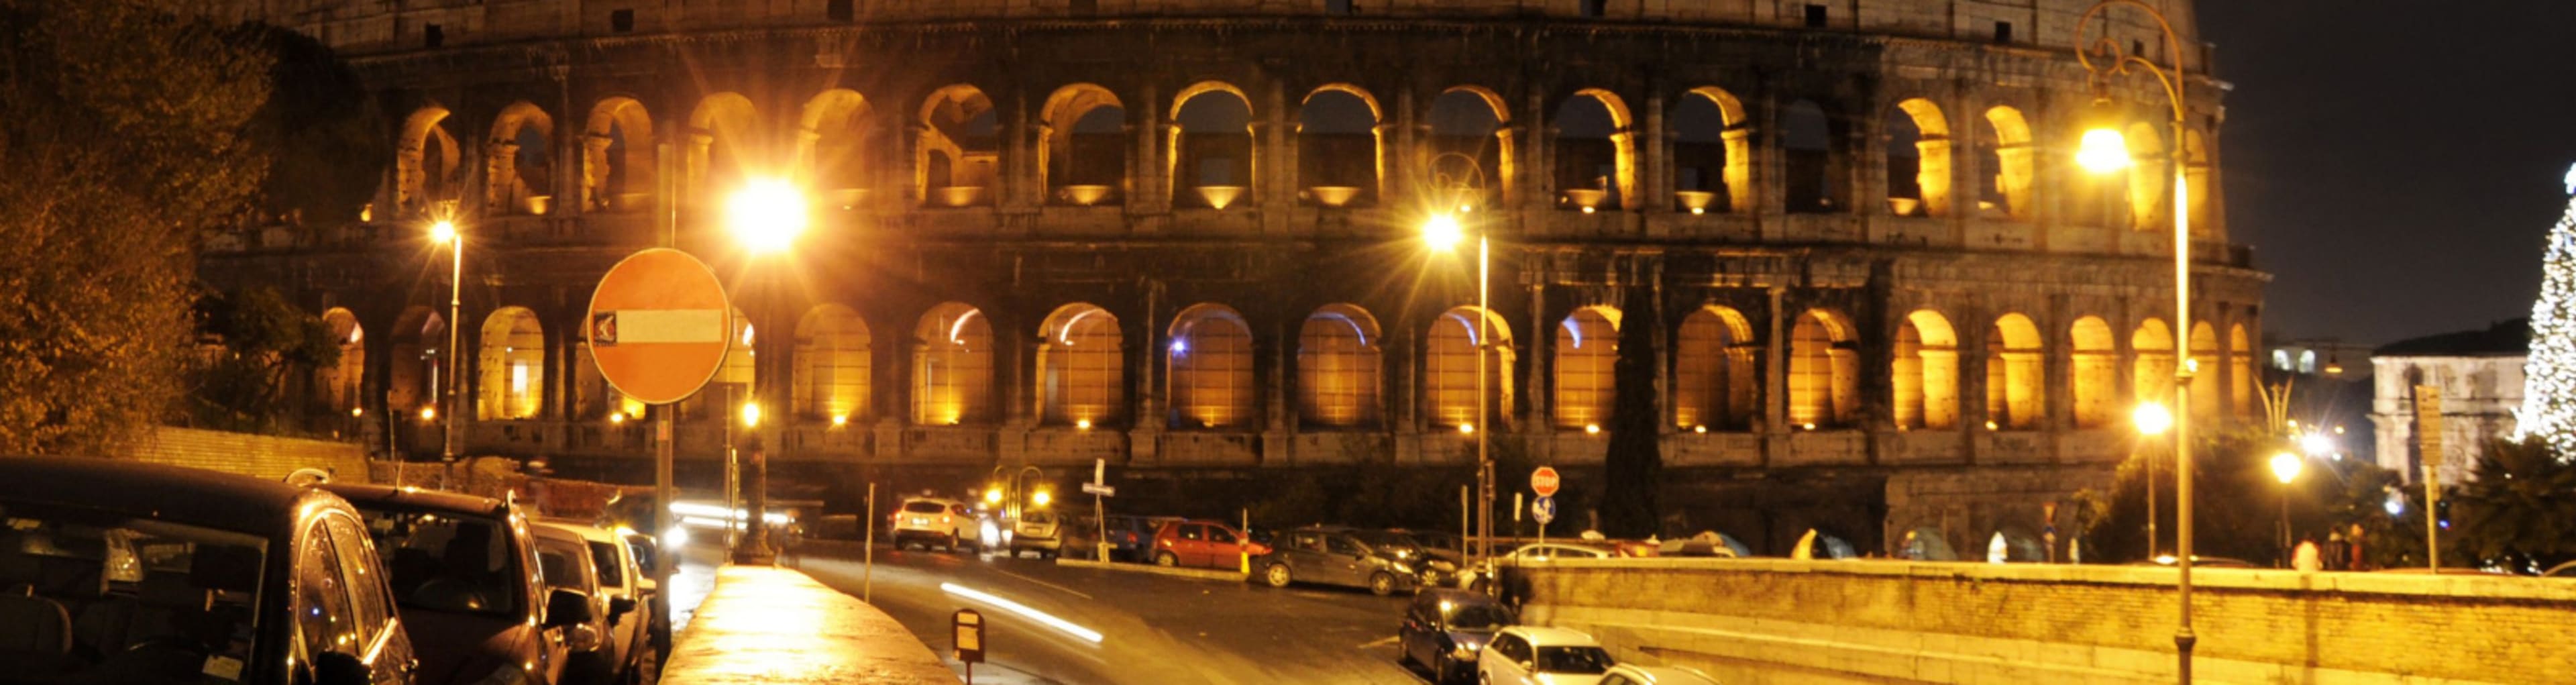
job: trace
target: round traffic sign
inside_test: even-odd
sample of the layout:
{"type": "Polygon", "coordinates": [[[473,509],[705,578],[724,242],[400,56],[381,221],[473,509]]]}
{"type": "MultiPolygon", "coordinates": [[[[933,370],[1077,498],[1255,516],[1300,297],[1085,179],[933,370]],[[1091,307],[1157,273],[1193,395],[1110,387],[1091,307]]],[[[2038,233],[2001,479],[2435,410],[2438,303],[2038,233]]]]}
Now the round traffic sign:
{"type": "Polygon", "coordinates": [[[610,269],[592,296],[584,337],[602,377],[622,394],[648,404],[668,404],[687,398],[705,384],[723,364],[733,326],[728,296],[712,269],[688,253],[666,248],[652,248],[631,255],[610,269]]]}
{"type": "Polygon", "coordinates": [[[1533,492],[1542,498],[1551,497],[1558,492],[1560,484],[1559,474],[1552,467],[1542,466],[1536,469],[1530,478],[1530,485],[1533,492]]]}

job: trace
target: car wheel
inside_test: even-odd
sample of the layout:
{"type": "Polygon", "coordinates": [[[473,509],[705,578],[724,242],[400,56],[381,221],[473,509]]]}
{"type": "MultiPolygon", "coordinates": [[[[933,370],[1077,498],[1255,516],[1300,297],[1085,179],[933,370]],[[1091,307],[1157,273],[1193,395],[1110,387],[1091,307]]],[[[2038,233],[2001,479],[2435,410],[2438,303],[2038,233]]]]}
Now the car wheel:
{"type": "Polygon", "coordinates": [[[1155,561],[1156,565],[1164,567],[1174,567],[1178,566],[1178,559],[1172,552],[1160,552],[1155,557],[1155,561]]]}
{"type": "Polygon", "coordinates": [[[1273,588],[1286,588],[1293,582],[1293,571],[1287,564],[1274,563],[1265,568],[1262,579],[1273,588]]]}
{"type": "Polygon", "coordinates": [[[1380,596],[1387,596],[1393,594],[1397,585],[1395,577],[1385,572],[1378,572],[1371,575],[1368,582],[1368,589],[1374,594],[1380,596]]]}

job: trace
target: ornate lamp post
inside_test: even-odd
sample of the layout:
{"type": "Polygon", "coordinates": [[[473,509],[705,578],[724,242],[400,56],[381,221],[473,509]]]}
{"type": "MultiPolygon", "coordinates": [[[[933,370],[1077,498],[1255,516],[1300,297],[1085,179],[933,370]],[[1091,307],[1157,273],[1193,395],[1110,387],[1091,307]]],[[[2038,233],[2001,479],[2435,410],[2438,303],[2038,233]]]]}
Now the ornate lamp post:
{"type": "MultiPolygon", "coordinates": [[[[783,254],[791,248],[810,222],[810,204],[797,188],[781,180],[755,180],[734,195],[728,206],[728,226],[732,234],[755,259],[783,254]]],[[[771,442],[754,433],[749,477],[748,536],[734,555],[737,563],[770,563],[776,557],[770,543],[766,514],[767,462],[766,445],[771,442]]],[[[782,295],[777,274],[783,265],[773,261],[753,265],[762,286],[758,306],[772,323],[785,319],[776,312],[782,295]]],[[[758,431],[761,415],[760,399],[756,391],[752,400],[745,403],[741,409],[746,427],[758,431]]],[[[762,376],[755,367],[755,383],[762,376]]]]}
{"type": "MultiPolygon", "coordinates": [[[[1489,553],[1492,545],[1492,503],[1495,498],[1493,464],[1490,454],[1491,425],[1482,425],[1492,416],[1488,407],[1490,375],[1486,365],[1492,343],[1490,327],[1490,241],[1486,231],[1476,231],[1477,259],[1477,332],[1473,342],[1476,353],[1477,416],[1462,427],[1477,439],[1477,491],[1475,544],[1465,560],[1470,562],[1489,553]]],[[[1434,157],[1429,167],[1430,185],[1434,193],[1435,212],[1425,221],[1421,234],[1426,244],[1437,252],[1453,252],[1466,236],[1466,230],[1457,216],[1474,208],[1473,200],[1482,198],[1483,172],[1472,157],[1453,152],[1434,157]],[[1442,160],[1455,157],[1466,173],[1454,174],[1442,173],[1442,160]]]]}
{"type": "MultiPolygon", "coordinates": [[[[450,246],[452,266],[450,311],[447,324],[448,338],[444,351],[448,377],[444,389],[447,418],[443,424],[442,462],[454,462],[459,438],[456,430],[461,420],[461,398],[458,389],[461,384],[461,353],[459,349],[459,331],[461,327],[461,291],[462,237],[454,223],[444,219],[433,222],[429,229],[432,242],[450,246]]],[[[423,417],[435,417],[435,412],[424,410],[423,417]]]]}
{"type": "MultiPolygon", "coordinates": [[[[2192,628],[2193,500],[2189,394],[2196,364],[2190,359],[2190,270],[2189,195],[2183,150],[2187,124],[2185,78],[2180,61],[2184,52],[2170,21],[2154,7],[2139,0],[2101,0],[2088,9],[2076,23],[2076,54],[2098,93],[2097,104],[2107,104],[2107,79],[2141,72],[2154,77],[2171,105],[2171,144],[2174,208],[2175,334],[2177,338],[2176,386],[2171,410],[2177,467],[2177,545],[2179,620],[2175,641],[2178,652],[2178,681],[2187,685],[2192,682],[2192,654],[2197,640],[2192,628]],[[2159,27],[2167,52],[2176,62],[2171,68],[2161,66],[2106,36],[2086,44],[2086,28],[2107,10],[2123,5],[2144,12],[2159,27]]],[[[2115,125],[2089,129],[2083,135],[2076,161],[2085,168],[2100,174],[2125,169],[2131,161],[2124,135],[2115,125]]]]}

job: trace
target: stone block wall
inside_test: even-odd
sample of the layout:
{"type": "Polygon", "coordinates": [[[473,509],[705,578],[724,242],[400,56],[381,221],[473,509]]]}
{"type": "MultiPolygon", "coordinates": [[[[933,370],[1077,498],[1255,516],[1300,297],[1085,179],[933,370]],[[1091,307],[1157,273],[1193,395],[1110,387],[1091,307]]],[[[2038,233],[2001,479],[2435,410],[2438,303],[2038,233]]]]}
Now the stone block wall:
{"type": "MultiPolygon", "coordinates": [[[[1565,561],[1527,573],[1525,621],[1589,630],[1623,658],[1663,661],[1706,669],[1724,682],[2141,683],[2174,681],[2177,572],[2155,567],[1749,559],[1565,561]]],[[[2576,673],[2576,646],[2564,638],[2576,611],[2576,581],[2506,577],[2291,572],[2270,570],[2196,569],[2194,598],[2198,680],[2213,683],[2551,683],[2576,673]]]]}
{"type": "Polygon", "coordinates": [[[132,448],[131,458],[140,461],[212,470],[269,479],[280,479],[300,468],[318,468],[330,472],[335,480],[368,482],[369,472],[364,447],[355,443],[300,439],[172,427],[157,427],[138,440],[132,448]]]}

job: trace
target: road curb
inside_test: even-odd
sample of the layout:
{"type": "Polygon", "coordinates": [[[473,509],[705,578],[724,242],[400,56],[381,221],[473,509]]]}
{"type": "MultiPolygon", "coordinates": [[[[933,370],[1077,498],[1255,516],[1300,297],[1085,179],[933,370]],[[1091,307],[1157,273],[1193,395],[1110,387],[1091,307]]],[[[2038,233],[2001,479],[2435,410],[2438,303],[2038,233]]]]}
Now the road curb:
{"type": "Polygon", "coordinates": [[[1082,560],[1059,557],[1054,562],[1060,566],[1147,573],[1203,580],[1231,582],[1246,582],[1247,576],[1243,573],[1210,569],[1170,568],[1152,565],[1082,560]]]}

